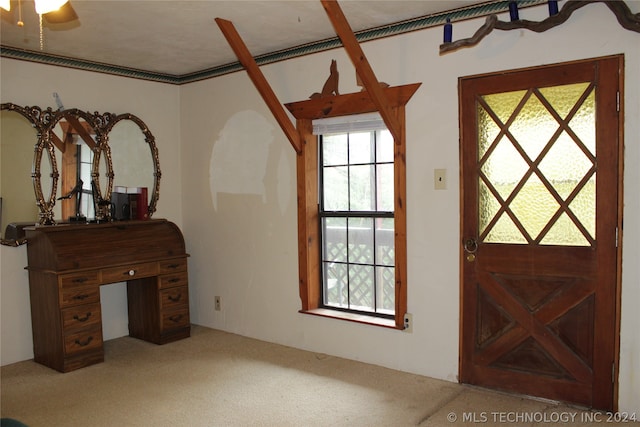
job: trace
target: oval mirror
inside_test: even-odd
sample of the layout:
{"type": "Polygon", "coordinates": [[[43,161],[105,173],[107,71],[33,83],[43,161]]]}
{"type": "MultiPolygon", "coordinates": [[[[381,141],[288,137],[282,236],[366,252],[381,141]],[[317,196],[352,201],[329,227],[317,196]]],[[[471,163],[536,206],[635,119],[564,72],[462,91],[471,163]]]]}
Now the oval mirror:
{"type": "Polygon", "coordinates": [[[113,167],[113,191],[110,196],[114,206],[114,219],[149,219],[155,211],[159,194],[160,172],[157,148],[154,137],[142,120],[131,114],[123,114],[115,117],[107,134],[111,160],[113,167]]]}
{"type": "Polygon", "coordinates": [[[13,243],[16,239],[11,229],[7,230],[9,224],[27,223],[34,224],[38,221],[39,210],[34,195],[34,188],[31,174],[34,157],[34,147],[38,140],[38,132],[29,118],[8,104],[2,104],[0,115],[0,235],[3,240],[9,240],[13,243]]]}
{"type": "Polygon", "coordinates": [[[106,143],[101,143],[101,149],[94,155],[94,171],[97,170],[97,176],[94,172],[95,178],[94,190],[94,202],[95,218],[97,222],[104,221],[109,221],[111,217],[110,200],[113,182],[113,172],[109,147],[106,143]]]}
{"type": "Polygon", "coordinates": [[[59,180],[59,172],[60,158],[56,156],[56,151],[54,146],[45,138],[40,138],[36,146],[33,162],[33,169],[32,173],[36,204],[39,208],[39,224],[54,224],[56,200],[55,200],[57,184],[59,180]]]}

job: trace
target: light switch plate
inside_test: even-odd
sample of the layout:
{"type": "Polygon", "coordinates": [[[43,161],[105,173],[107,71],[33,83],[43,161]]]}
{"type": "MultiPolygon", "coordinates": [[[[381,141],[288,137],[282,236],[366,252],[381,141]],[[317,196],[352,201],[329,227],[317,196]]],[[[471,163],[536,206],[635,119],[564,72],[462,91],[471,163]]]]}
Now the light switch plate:
{"type": "Polygon", "coordinates": [[[434,169],[434,189],[437,190],[445,190],[446,188],[446,169],[434,169]]]}

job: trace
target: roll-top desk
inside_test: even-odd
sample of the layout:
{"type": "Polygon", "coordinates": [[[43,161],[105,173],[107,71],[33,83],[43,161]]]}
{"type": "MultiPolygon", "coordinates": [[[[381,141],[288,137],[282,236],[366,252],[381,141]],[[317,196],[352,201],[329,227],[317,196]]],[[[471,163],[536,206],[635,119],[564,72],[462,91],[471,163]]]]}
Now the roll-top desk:
{"type": "Polygon", "coordinates": [[[190,336],[187,260],[183,236],[176,225],[166,220],[150,220],[95,224],[39,226],[26,229],[31,312],[35,361],[64,373],[104,360],[100,295],[100,285],[127,281],[129,328],[130,336],[158,344],[163,344],[190,336]]]}

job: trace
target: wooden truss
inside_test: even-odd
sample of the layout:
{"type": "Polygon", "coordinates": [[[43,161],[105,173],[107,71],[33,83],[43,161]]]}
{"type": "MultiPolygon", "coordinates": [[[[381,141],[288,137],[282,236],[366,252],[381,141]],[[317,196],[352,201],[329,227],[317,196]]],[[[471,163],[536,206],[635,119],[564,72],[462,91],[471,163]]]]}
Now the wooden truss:
{"type": "MultiPolygon", "coordinates": [[[[393,112],[388,97],[397,95],[397,89],[384,87],[378,80],[341,9],[336,0],[320,0],[333,26],[352,62],[356,70],[356,74],[363,85],[365,90],[364,94],[353,94],[349,96],[364,97],[369,98],[374,107],[373,111],[379,111],[384,122],[397,144],[402,138],[403,127],[399,123],[393,112]]],[[[215,20],[236,56],[247,72],[250,78],[297,153],[301,155],[303,143],[300,135],[287,115],[283,106],[278,100],[242,39],[231,22],[217,17],[215,20]]],[[[346,95],[335,95],[330,102],[344,105],[350,98],[341,98],[346,95]]],[[[318,118],[329,116],[321,114],[318,118]]],[[[326,103],[327,99],[321,100],[326,103]]]]}

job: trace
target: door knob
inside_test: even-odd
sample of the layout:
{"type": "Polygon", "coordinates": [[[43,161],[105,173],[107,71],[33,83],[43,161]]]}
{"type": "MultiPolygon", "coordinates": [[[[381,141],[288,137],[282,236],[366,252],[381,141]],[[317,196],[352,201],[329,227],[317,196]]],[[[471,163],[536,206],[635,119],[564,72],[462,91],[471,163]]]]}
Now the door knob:
{"type": "Polygon", "coordinates": [[[466,258],[468,262],[472,262],[474,261],[476,257],[475,253],[477,252],[478,246],[477,241],[473,238],[468,238],[463,240],[463,248],[466,254],[466,258]]]}

